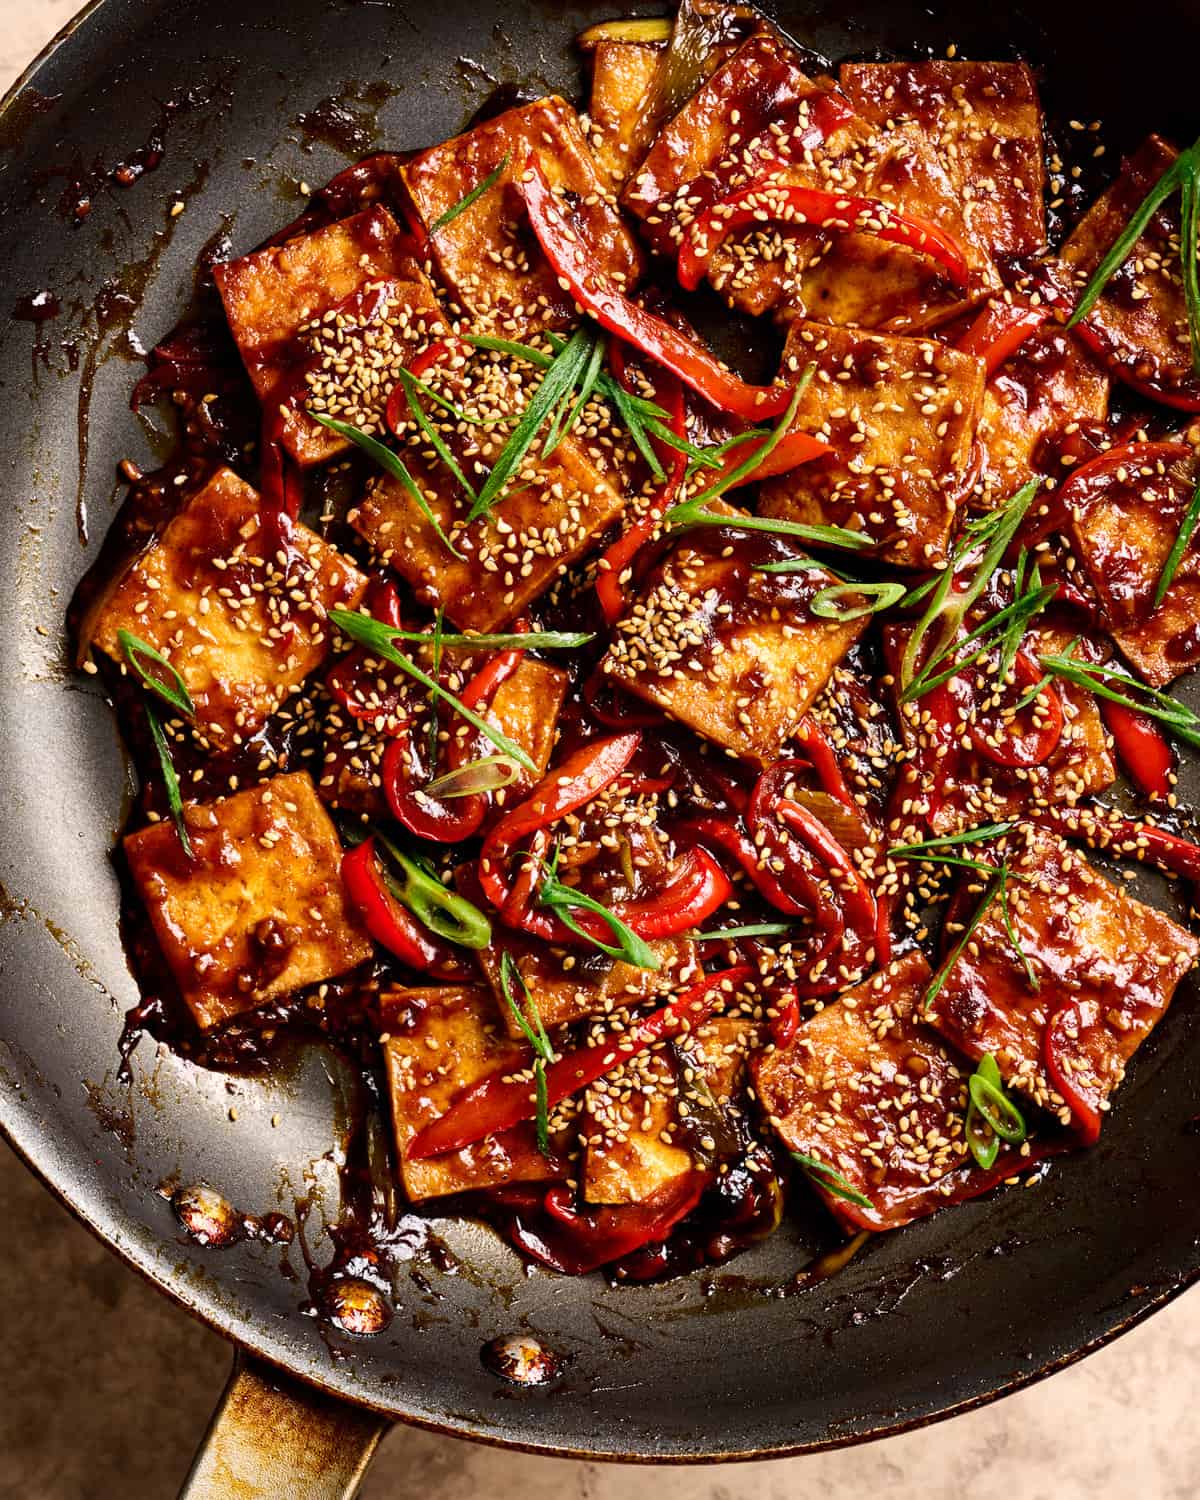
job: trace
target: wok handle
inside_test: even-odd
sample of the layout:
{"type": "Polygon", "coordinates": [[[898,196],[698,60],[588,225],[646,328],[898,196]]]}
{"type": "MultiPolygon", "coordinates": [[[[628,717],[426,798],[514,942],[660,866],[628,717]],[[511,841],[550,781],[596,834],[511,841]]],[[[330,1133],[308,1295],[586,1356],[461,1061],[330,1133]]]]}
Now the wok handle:
{"type": "Polygon", "coordinates": [[[384,1418],[352,1406],[301,1383],[239,1352],[227,1385],[180,1492],[179,1500],[352,1500],[389,1422],[384,1418]]]}

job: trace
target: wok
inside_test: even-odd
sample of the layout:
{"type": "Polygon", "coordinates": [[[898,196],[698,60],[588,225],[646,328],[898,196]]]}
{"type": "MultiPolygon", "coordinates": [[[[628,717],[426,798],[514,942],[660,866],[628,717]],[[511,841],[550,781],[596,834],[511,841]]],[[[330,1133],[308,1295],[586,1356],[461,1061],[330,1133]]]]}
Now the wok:
{"type": "MultiPolygon", "coordinates": [[[[0,437],[9,521],[0,537],[0,1081],[0,1122],[13,1146],[91,1228],[164,1291],[248,1352],[190,1482],[189,1494],[347,1494],[387,1419],[546,1453],[658,1462],[783,1455],[897,1432],[1013,1390],[1111,1339],[1190,1284],[1200,1267],[1199,1136],[1189,1128],[1200,1097],[1200,1007],[1189,984],[1133,1065],[1099,1146],[1055,1163],[1033,1191],[1006,1190],[878,1240],[832,1279],[773,1296],[819,1248],[812,1213],[721,1270],[665,1284],[611,1289],[602,1280],[529,1272],[488,1229],[463,1221],[436,1222],[432,1245],[415,1230],[386,1332],[358,1339],[305,1314],[307,1253],[328,1257],[323,1224],[336,1213],[337,1165],[357,1107],[352,1074],[328,1048],[295,1047],[268,1078],[221,1076],[142,1040],[125,1083],[116,1076],[122,1015],[137,999],[118,936],[118,882],[109,858],[131,787],[112,715],[95,685],[70,672],[63,607],[115,510],[117,460],[154,461],[157,439],[127,409],[139,357],[186,309],[199,252],[236,253],[261,241],[298,211],[301,179],[315,185],[373,146],[414,147],[452,134],[499,83],[578,90],[572,35],[582,24],[631,8],[627,0],[562,5],[525,0],[239,0],[94,0],[47,49],[8,96],[0,116],[0,260],[11,321],[0,357],[0,437]],[[224,1249],[204,1248],[182,1232],[163,1185],[208,1182],[241,1211],[301,1216],[304,1237],[286,1248],[245,1237],[224,1249]],[[508,1384],[480,1359],[489,1340],[531,1334],[562,1359],[559,1377],[534,1389],[508,1384]]],[[[1164,0],[1110,22],[1083,0],[1042,0],[1026,9],[907,0],[780,4],[777,17],[801,40],[832,59],[871,51],[1027,57],[1043,68],[1048,112],[1058,120],[1103,118],[1110,160],[1150,126],[1190,139],[1200,9],[1164,0]]],[[[1166,888],[1143,879],[1152,899],[1172,905],[1166,888]]]]}

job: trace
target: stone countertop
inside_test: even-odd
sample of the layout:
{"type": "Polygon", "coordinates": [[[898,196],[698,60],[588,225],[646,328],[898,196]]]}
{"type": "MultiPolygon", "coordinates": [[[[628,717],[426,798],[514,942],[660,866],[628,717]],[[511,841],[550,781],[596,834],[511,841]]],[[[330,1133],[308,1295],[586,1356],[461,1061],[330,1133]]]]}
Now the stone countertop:
{"type": "MultiPolygon", "coordinates": [[[[772,1463],[664,1470],[560,1461],[504,1452],[422,1432],[398,1430],[386,1441],[362,1491],[367,1500],[418,1493],[430,1500],[469,1500],[477,1494],[518,1493],[531,1500],[693,1500],[764,1500],[805,1495],[844,1500],[885,1492],[890,1500],[1071,1500],[1191,1500],[1200,1490],[1200,1426],[1195,1419],[1194,1389],[1200,1374],[1200,1295],[1185,1296],[1124,1338],[1081,1364],[1000,1403],[918,1432],[862,1447],[772,1463]]],[[[4,1205],[7,1271],[0,1294],[0,1500],[160,1500],[174,1495],[228,1372],[229,1348],[221,1339],[171,1305],[77,1225],[9,1152],[0,1147],[0,1200],[4,1205]]],[[[0,0],[0,88],[6,85],[77,8],[77,0],[0,0]]]]}

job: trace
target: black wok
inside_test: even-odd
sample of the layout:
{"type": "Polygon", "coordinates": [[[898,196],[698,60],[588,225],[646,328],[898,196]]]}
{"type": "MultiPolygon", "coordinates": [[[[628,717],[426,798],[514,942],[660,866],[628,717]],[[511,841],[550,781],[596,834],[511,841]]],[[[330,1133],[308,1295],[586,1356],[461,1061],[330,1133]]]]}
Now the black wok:
{"type": "MultiPolygon", "coordinates": [[[[572,35],[581,24],[631,7],[623,0],[563,6],[526,0],[380,0],[96,0],[46,51],[7,99],[0,120],[0,263],[11,322],[0,358],[0,442],[9,520],[0,537],[0,768],[0,1122],[15,1148],[102,1238],[171,1296],[271,1367],[387,1417],[544,1452],[653,1461],[782,1455],[899,1431],[1017,1388],[1113,1337],[1191,1283],[1200,1268],[1200,1136],[1189,1128],[1200,1098],[1200,1007],[1190,985],[1135,1061],[1099,1147],[1056,1163],[1034,1191],[1005,1191],[879,1240],[834,1278],[787,1297],[767,1296],[814,1253],[813,1229],[787,1228],[719,1273],[634,1289],[525,1271],[491,1231],[460,1221],[437,1226],[453,1260],[416,1247],[398,1282],[395,1319],[382,1335],[356,1339],[303,1314],[307,1274],[299,1241],[286,1251],[253,1239],[206,1250],[183,1234],[160,1184],[208,1181],[243,1212],[295,1211],[307,1200],[306,1248],[320,1260],[354,1102],[351,1073],[327,1049],[297,1049],[268,1080],[206,1072],[143,1039],[127,1085],[116,1078],[122,1014],[137,999],[117,933],[118,887],[109,858],[130,780],[110,711],[95,687],[70,673],[63,607],[113,514],[118,459],[154,460],[155,443],[127,409],[138,357],[185,309],[198,252],[223,231],[234,252],[256,244],[298,211],[300,179],[315,185],[371,146],[412,147],[452,134],[499,81],[577,91],[572,35]],[[508,1385],[480,1360],[485,1342],[524,1331],[563,1357],[560,1378],[533,1390],[508,1385]]],[[[1044,68],[1049,111],[1061,120],[1103,118],[1110,157],[1149,127],[1195,136],[1193,60],[1200,45],[1200,10],[1166,0],[1109,18],[1081,0],[1017,8],[891,0],[780,5],[791,33],[829,57],[880,49],[1029,57],[1044,68]]],[[[352,1473],[379,1426],[313,1396],[310,1401],[352,1473]]],[[[283,1420],[245,1375],[226,1415],[271,1426],[283,1420]]],[[[235,1493],[212,1479],[225,1434],[199,1468],[192,1493],[235,1493]]],[[[289,1492],[277,1477],[262,1493],[321,1494],[316,1478],[289,1492]]],[[[1153,900],[1172,905],[1164,887],[1143,881],[1153,900]]]]}

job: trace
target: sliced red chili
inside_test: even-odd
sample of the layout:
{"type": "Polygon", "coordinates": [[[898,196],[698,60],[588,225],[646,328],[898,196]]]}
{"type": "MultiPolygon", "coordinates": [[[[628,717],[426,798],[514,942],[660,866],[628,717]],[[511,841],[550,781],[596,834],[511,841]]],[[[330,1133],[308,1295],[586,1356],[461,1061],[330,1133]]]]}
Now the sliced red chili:
{"type": "Polygon", "coordinates": [[[864,234],[907,247],[935,261],[953,283],[965,287],[970,271],[962,247],[948,234],[929,221],[902,213],[882,201],[788,183],[782,176],[789,164],[775,161],[750,184],[712,205],[694,222],[681,243],[676,273],[683,288],[693,291],[704,278],[714,253],[729,235],[747,226],[778,220],[816,230],[864,234]]]}
{"type": "Polygon", "coordinates": [[[961,351],[983,359],[989,377],[1043,325],[1047,316],[1045,307],[1035,308],[1003,300],[991,300],[957,342],[956,347],[961,351]]]}
{"type": "Polygon", "coordinates": [[[719,409],[752,421],[782,414],[791,400],[791,388],[781,385],[763,387],[747,384],[666,320],[629,300],[608,278],[595,255],[569,221],[565,209],[554,194],[539,162],[530,154],[517,183],[528,210],[531,227],[549,264],[583,310],[610,332],[622,338],[677,377],[719,409]]]}
{"type": "MultiPolygon", "coordinates": [[[[650,1046],[700,1025],[712,1011],[723,992],[750,979],[753,971],[745,964],[710,975],[673,998],[667,1005],[617,1031],[606,1034],[598,1041],[557,1059],[545,1069],[546,1095],[549,1109],[586,1087],[650,1046]]],[[[491,1074],[458,1094],[446,1113],[425,1127],[410,1143],[405,1154],[410,1161],[454,1151],[507,1129],[536,1114],[537,1103],[531,1082],[510,1077],[511,1068],[491,1074]]]]}
{"type": "Polygon", "coordinates": [[[1073,1123],[1084,1144],[1094,1144],[1099,1138],[1101,1130],[1101,1114],[1084,1096],[1074,1081],[1067,1063],[1071,1041],[1078,1042],[1082,1033],[1082,1020],[1077,1003],[1070,1000],[1059,1007],[1047,1021],[1042,1038],[1042,1059],[1044,1068],[1053,1087],[1066,1103],[1071,1112],[1073,1123]]]}
{"type": "Polygon", "coordinates": [[[432,935],[400,904],[387,888],[372,837],[342,856],[341,877],[348,897],[372,939],[405,964],[415,969],[428,970],[444,962],[449,954],[448,948],[432,935]]]}
{"type": "Polygon", "coordinates": [[[1102,698],[1097,698],[1100,710],[1121,762],[1138,788],[1146,797],[1163,801],[1170,795],[1175,761],[1171,746],[1149,717],[1131,710],[1121,704],[1102,698]]]}

